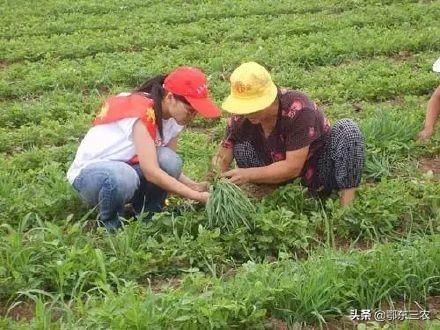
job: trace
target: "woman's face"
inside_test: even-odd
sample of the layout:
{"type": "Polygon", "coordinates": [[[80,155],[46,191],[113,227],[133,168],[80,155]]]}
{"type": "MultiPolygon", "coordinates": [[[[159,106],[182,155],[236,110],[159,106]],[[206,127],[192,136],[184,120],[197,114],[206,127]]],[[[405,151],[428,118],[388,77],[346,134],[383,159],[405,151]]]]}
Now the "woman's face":
{"type": "Polygon", "coordinates": [[[273,118],[273,116],[277,114],[278,103],[277,98],[272,104],[265,108],[259,111],[245,115],[243,116],[247,119],[253,124],[261,124],[262,122],[269,121],[273,118]]]}
{"type": "Polygon", "coordinates": [[[245,115],[243,116],[246,118],[253,124],[258,124],[266,118],[265,111],[267,108],[260,110],[260,111],[245,115]]]}
{"type": "Polygon", "coordinates": [[[179,125],[186,125],[192,121],[198,112],[189,104],[185,103],[180,100],[176,98],[170,93],[166,96],[167,106],[170,115],[174,118],[179,125]]]}

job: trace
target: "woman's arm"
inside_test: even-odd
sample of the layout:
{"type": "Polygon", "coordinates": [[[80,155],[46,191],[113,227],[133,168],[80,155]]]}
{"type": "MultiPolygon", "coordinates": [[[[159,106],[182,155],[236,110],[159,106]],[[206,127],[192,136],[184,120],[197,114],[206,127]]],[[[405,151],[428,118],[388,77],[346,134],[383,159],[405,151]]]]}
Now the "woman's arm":
{"type": "Polygon", "coordinates": [[[436,123],[438,118],[440,114],[440,86],[438,86],[431,97],[428,103],[424,129],[419,133],[419,139],[424,140],[429,139],[433,135],[435,128],[436,123]]]}
{"type": "Polygon", "coordinates": [[[206,203],[209,196],[208,192],[200,192],[193,190],[169,175],[159,167],[156,150],[153,139],[150,136],[142,122],[138,120],[134,125],[133,134],[135,149],[139,159],[140,166],[144,175],[147,180],[169,192],[175,193],[184,197],[194,200],[206,203]]]}
{"type": "Polygon", "coordinates": [[[227,148],[220,146],[217,153],[214,157],[212,161],[212,165],[214,169],[218,169],[221,173],[228,171],[230,167],[233,160],[233,149],[231,148],[227,148]]]}
{"type": "MultiPolygon", "coordinates": [[[[178,180],[185,185],[190,188],[196,191],[201,192],[207,191],[208,187],[208,186],[207,182],[201,182],[199,183],[194,181],[182,173],[181,174],[178,180]]],[[[177,151],[178,136],[177,136],[173,138],[168,142],[167,147],[171,148],[172,150],[177,151]]]]}
{"type": "Polygon", "coordinates": [[[286,159],[282,161],[279,161],[267,166],[251,168],[237,168],[229,171],[222,174],[222,176],[230,178],[230,181],[237,184],[252,183],[261,183],[276,184],[281,183],[299,176],[307,159],[307,156],[309,152],[309,145],[300,149],[286,152],[286,159]]]}

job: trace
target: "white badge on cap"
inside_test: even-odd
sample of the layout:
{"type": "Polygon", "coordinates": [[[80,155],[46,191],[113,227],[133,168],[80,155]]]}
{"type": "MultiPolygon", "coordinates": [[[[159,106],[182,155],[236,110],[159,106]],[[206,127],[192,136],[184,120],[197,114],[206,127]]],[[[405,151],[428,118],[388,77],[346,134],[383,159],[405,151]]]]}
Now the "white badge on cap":
{"type": "Polygon", "coordinates": [[[436,72],[440,73],[440,59],[439,57],[435,63],[434,63],[433,67],[433,71],[436,72]]]}

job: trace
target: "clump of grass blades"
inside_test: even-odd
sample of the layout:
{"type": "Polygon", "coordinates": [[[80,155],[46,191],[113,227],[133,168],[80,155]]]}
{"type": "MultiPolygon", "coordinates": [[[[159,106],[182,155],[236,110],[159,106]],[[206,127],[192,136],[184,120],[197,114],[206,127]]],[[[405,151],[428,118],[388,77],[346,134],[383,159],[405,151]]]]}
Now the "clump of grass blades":
{"type": "Polygon", "coordinates": [[[367,159],[365,165],[364,173],[365,173],[367,179],[375,181],[379,181],[381,177],[387,177],[391,176],[392,170],[392,161],[393,161],[392,157],[385,154],[379,153],[377,154],[371,153],[367,155],[367,159]]]}
{"type": "Polygon", "coordinates": [[[232,231],[244,226],[249,230],[254,229],[255,225],[255,221],[254,221],[256,210],[253,204],[239,187],[225,179],[220,179],[214,181],[210,188],[210,197],[206,206],[206,209],[208,217],[208,224],[210,228],[219,228],[226,231],[232,231]]]}

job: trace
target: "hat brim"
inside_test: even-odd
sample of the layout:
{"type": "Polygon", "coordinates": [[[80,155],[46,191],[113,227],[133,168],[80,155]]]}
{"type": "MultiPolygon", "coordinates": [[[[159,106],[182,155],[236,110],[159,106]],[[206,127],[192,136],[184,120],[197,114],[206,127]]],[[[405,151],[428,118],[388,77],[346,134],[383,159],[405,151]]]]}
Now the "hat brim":
{"type": "Polygon", "coordinates": [[[191,105],[202,117],[207,118],[216,118],[221,116],[221,112],[220,110],[214,103],[211,99],[207,98],[194,98],[185,96],[185,98],[191,105]]]}
{"type": "Polygon", "coordinates": [[[272,104],[276,97],[278,92],[277,88],[274,83],[264,94],[258,97],[252,98],[238,98],[231,94],[225,100],[222,105],[222,108],[229,113],[241,115],[246,114],[257,112],[266,108],[272,104]]]}
{"type": "Polygon", "coordinates": [[[440,58],[434,63],[433,67],[433,71],[439,73],[440,73],[440,58]]]}

